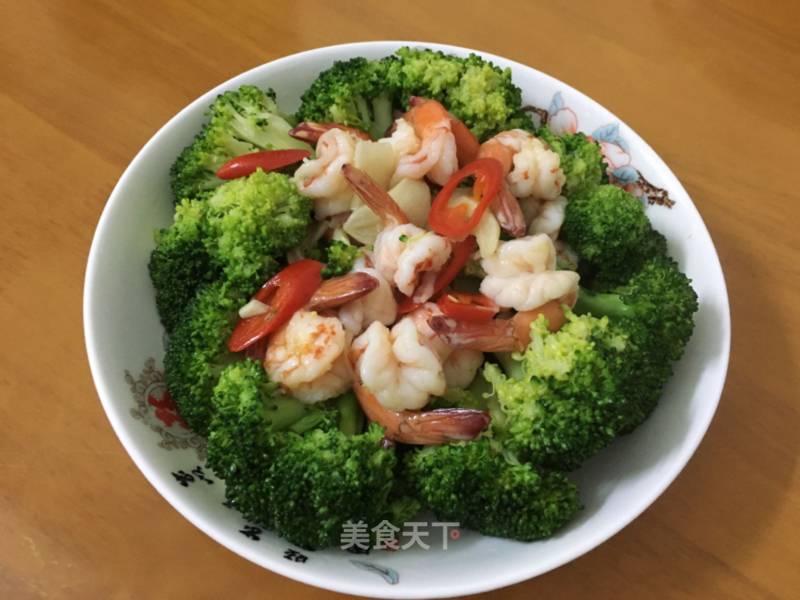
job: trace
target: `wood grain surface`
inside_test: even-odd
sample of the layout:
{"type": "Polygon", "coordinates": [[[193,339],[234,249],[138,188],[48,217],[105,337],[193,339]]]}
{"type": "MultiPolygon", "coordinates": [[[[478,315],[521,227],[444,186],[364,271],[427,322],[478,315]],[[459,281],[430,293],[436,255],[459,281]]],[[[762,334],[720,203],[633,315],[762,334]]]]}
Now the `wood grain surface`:
{"type": "Polygon", "coordinates": [[[800,10],[795,2],[496,2],[471,4],[466,2],[240,2],[16,2],[1,0],[0,7],[0,188],[2,192],[0,231],[0,421],[0,598],[317,598],[338,596],[277,576],[232,554],[189,524],[150,487],[118,442],[101,408],[86,364],[81,317],[81,296],[85,263],[93,231],[110,190],[134,154],[167,119],[201,93],[239,72],[281,56],[314,47],[357,40],[417,39],[471,46],[524,62],[566,81],[605,105],[638,131],[669,164],[689,191],[711,231],[725,270],[733,312],[733,348],[728,380],[718,413],[695,457],[670,489],[639,519],[595,551],[553,572],[492,594],[496,598],[800,598],[800,404],[800,315],[796,312],[800,289],[800,196],[800,10]]]}

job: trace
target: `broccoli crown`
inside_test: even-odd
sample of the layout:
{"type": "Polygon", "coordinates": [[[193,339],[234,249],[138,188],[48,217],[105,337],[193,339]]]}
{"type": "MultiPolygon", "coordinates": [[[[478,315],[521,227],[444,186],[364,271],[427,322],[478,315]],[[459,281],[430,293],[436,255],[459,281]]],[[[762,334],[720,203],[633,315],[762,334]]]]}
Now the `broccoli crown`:
{"type": "Polygon", "coordinates": [[[523,353],[513,356],[504,373],[496,364],[488,363],[484,368],[484,376],[493,386],[495,396],[505,417],[501,429],[493,428],[494,436],[518,456],[547,467],[568,470],[576,468],[585,460],[607,445],[616,435],[628,409],[619,390],[620,370],[624,368],[628,345],[626,335],[611,325],[607,318],[597,318],[590,315],[577,316],[570,313],[566,324],[557,332],[549,333],[543,316],[532,324],[532,341],[523,353]]]}
{"type": "Polygon", "coordinates": [[[606,282],[624,282],[649,254],[645,254],[666,246],[659,243],[660,234],[654,234],[640,200],[617,186],[607,184],[596,187],[586,195],[571,199],[566,207],[562,233],[563,237],[580,255],[582,276],[600,273],[606,282]]]}
{"type": "Polygon", "coordinates": [[[410,96],[420,96],[437,100],[443,104],[469,127],[477,137],[484,139],[499,131],[518,127],[533,130],[533,123],[528,113],[522,110],[520,89],[512,83],[510,69],[503,70],[475,55],[462,58],[427,49],[413,49],[405,47],[398,50],[396,54],[380,60],[369,60],[362,57],[337,62],[329,69],[321,73],[303,95],[297,116],[300,120],[337,122],[363,129],[376,138],[381,137],[392,122],[392,107],[407,109],[410,96]]]}
{"type": "Polygon", "coordinates": [[[291,125],[278,110],[275,93],[272,89],[263,90],[251,85],[243,85],[238,90],[223,92],[211,105],[208,112],[209,120],[192,143],[181,152],[170,170],[171,184],[176,203],[185,198],[201,198],[206,196],[223,182],[214,175],[224,163],[234,157],[259,150],[295,148],[311,150],[307,144],[290,136],[291,125]]]}
{"type": "Polygon", "coordinates": [[[576,312],[608,317],[626,335],[632,348],[625,373],[621,380],[622,394],[631,405],[621,430],[629,431],[644,421],[656,405],[664,385],[672,373],[672,362],[680,359],[694,329],[693,315],[698,310],[698,300],[689,280],[679,269],[675,261],[663,254],[647,260],[626,284],[604,293],[596,293],[581,289],[575,308],[576,312]]]}
{"type": "Polygon", "coordinates": [[[169,228],[158,231],[155,236],[156,244],[149,261],[149,273],[155,290],[157,310],[167,333],[171,333],[179,322],[198,289],[218,277],[219,271],[210,259],[203,242],[203,228],[204,218],[202,202],[185,200],[176,207],[174,222],[169,228]]]}
{"type": "Polygon", "coordinates": [[[580,132],[572,134],[556,135],[548,127],[544,126],[537,131],[537,136],[548,144],[551,149],[559,155],[561,168],[566,178],[563,190],[564,195],[571,199],[577,197],[588,194],[597,186],[608,181],[607,170],[599,145],[584,134],[580,132]]]}
{"type": "Polygon", "coordinates": [[[410,96],[421,96],[438,100],[454,115],[463,121],[479,139],[485,139],[502,130],[517,128],[533,130],[533,123],[529,114],[522,110],[521,90],[512,82],[510,69],[502,69],[474,54],[462,58],[427,49],[414,49],[405,47],[396,51],[396,60],[387,60],[387,78],[404,107],[410,96]]]}
{"type": "Polygon", "coordinates": [[[581,507],[576,486],[562,473],[537,469],[530,464],[520,463],[497,449],[496,444],[486,437],[470,442],[429,447],[407,454],[404,461],[405,476],[416,490],[418,495],[436,514],[437,518],[456,521],[463,526],[483,533],[524,541],[530,541],[552,535],[569,521],[581,507]]]}
{"type": "Polygon", "coordinates": [[[311,200],[299,193],[293,181],[285,175],[278,173],[265,173],[259,169],[247,177],[233,180],[218,188],[206,201],[206,247],[212,259],[220,265],[227,279],[234,281],[241,281],[256,285],[262,282],[277,269],[276,257],[300,243],[305,235],[310,221],[311,200]]]}
{"type": "Polygon", "coordinates": [[[346,61],[337,61],[331,68],[322,72],[301,97],[301,104],[297,114],[298,120],[324,122],[335,122],[362,129],[376,139],[382,136],[391,124],[392,118],[391,91],[385,84],[386,65],[385,61],[372,61],[360,56],[346,61]]]}
{"type": "Polygon", "coordinates": [[[227,282],[219,281],[201,287],[196,298],[187,307],[185,313],[170,337],[164,360],[166,383],[182,417],[194,431],[202,435],[207,435],[212,412],[211,394],[223,367],[237,357],[227,350],[227,341],[238,317],[237,310],[247,300],[250,290],[241,286],[237,287],[227,282]]]}
{"type": "Polygon", "coordinates": [[[373,526],[386,516],[409,510],[416,504],[406,498],[390,496],[394,486],[396,459],[394,449],[382,446],[383,430],[373,423],[364,433],[348,434],[338,428],[336,423],[348,423],[352,432],[352,416],[338,415],[350,401],[343,398],[326,408],[308,407],[294,399],[282,397],[277,386],[269,380],[261,365],[251,359],[228,366],[223,372],[212,396],[216,410],[208,440],[209,467],[226,480],[226,497],[248,519],[272,529],[291,542],[306,548],[321,548],[338,544],[345,521],[363,521],[373,526]]]}

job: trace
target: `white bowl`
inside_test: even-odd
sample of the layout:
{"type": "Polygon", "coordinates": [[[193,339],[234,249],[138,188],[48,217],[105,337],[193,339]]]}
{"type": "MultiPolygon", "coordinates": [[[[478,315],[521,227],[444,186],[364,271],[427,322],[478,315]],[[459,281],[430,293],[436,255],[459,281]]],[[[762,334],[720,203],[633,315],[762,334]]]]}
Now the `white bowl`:
{"type": "Polygon", "coordinates": [[[271,533],[250,528],[237,513],[223,506],[224,484],[203,468],[203,441],[172,420],[173,413],[163,399],[164,386],[160,366],[163,353],[162,335],[146,266],[153,243],[153,231],[170,223],[173,211],[168,180],[169,166],[200,128],[206,108],[220,92],[248,83],[275,88],[283,110],[293,110],[307,85],[335,60],[358,56],[380,58],[405,45],[429,47],[464,56],[470,49],[418,42],[370,42],[320,48],[276,60],[234,77],[191,103],[155,134],[129,165],[111,195],[97,227],[88,261],[84,298],[85,337],[92,374],[105,411],[124,447],[153,486],[188,520],[223,545],[259,565],[308,584],[347,593],[381,597],[444,597],[486,591],[531,578],[572,560],[607,540],[645,510],[673,481],[697,448],[717,407],[728,365],[730,333],[729,305],[721,267],[709,233],[689,196],[671,170],[635,132],[596,102],[567,85],[528,66],[482,52],[474,51],[502,67],[510,67],[526,103],[550,109],[553,126],[564,128],[575,125],[601,141],[620,178],[633,181],[639,171],[652,184],[668,191],[675,207],[649,206],[647,213],[656,228],[668,236],[670,252],[692,280],[700,300],[694,335],[653,416],[632,434],[620,439],[575,473],[585,508],[568,527],[550,539],[533,543],[521,543],[465,532],[444,551],[441,546],[357,555],[337,549],[313,552],[301,551],[271,533]]]}

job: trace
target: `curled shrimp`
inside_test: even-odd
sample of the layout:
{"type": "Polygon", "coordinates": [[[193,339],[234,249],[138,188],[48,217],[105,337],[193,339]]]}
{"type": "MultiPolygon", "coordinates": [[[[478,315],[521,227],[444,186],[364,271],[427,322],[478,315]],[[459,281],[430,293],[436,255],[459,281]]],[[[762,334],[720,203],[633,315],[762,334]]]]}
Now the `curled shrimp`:
{"type": "Polygon", "coordinates": [[[575,271],[556,270],[556,251],[553,241],[545,233],[500,243],[494,256],[483,259],[480,263],[486,274],[480,285],[480,291],[501,307],[512,308],[520,312],[534,309],[551,300],[567,296],[577,290],[579,276],[575,271]]]}
{"type": "Polygon", "coordinates": [[[387,326],[392,324],[397,318],[397,304],[391,286],[375,268],[365,265],[362,259],[354,267],[354,272],[348,275],[363,274],[368,276],[376,281],[377,285],[372,291],[343,305],[339,310],[338,315],[346,331],[353,335],[358,335],[372,322],[377,321],[387,326]]]}
{"type": "Polygon", "coordinates": [[[288,323],[271,336],[264,360],[264,367],[271,379],[279,383],[291,395],[306,403],[316,403],[336,396],[347,390],[353,382],[352,371],[347,355],[347,337],[339,318],[323,316],[314,311],[300,310],[295,313],[288,323]]]}
{"type": "Polygon", "coordinates": [[[525,218],[517,198],[534,197],[545,201],[555,200],[559,195],[566,178],[560,168],[560,160],[557,154],[551,151],[538,139],[523,130],[516,129],[500,133],[482,144],[478,152],[478,157],[489,157],[497,159],[501,164],[506,177],[505,184],[494,201],[492,207],[502,227],[514,237],[521,237],[525,232],[525,218]]]}
{"type": "Polygon", "coordinates": [[[489,425],[489,416],[486,412],[468,409],[448,409],[421,412],[417,410],[425,405],[432,394],[441,395],[446,387],[441,365],[435,353],[421,339],[412,318],[407,317],[402,319],[390,330],[376,321],[352,343],[351,359],[355,373],[353,387],[367,417],[383,426],[389,439],[407,444],[439,444],[457,440],[473,439],[489,425]]]}
{"type": "Polygon", "coordinates": [[[323,134],[332,129],[339,129],[345,131],[358,138],[367,141],[371,140],[370,135],[359,129],[336,123],[320,123],[307,121],[299,124],[289,131],[289,135],[297,139],[308,142],[313,144],[317,144],[323,134]]]}
{"type": "Polygon", "coordinates": [[[533,310],[519,312],[510,318],[499,318],[484,322],[460,322],[442,315],[434,315],[429,320],[430,327],[439,335],[443,342],[454,348],[487,352],[507,352],[524,350],[530,342],[531,325],[541,314],[547,318],[548,330],[552,332],[557,331],[567,322],[563,307],[574,305],[576,296],[573,294],[565,298],[551,301],[533,310]]]}
{"type": "Polygon", "coordinates": [[[412,297],[414,302],[424,302],[432,295],[436,273],[449,259],[452,248],[450,240],[409,223],[406,215],[388,193],[382,190],[363,172],[351,165],[343,165],[342,170],[345,178],[365,203],[380,219],[384,228],[377,236],[374,246],[374,259],[375,267],[387,281],[392,282],[404,295],[412,297]]]}
{"type": "Polygon", "coordinates": [[[481,145],[478,156],[489,156],[500,160],[506,174],[506,182],[512,194],[518,198],[534,197],[541,200],[555,200],[560,194],[566,178],[560,167],[560,158],[539,139],[524,130],[515,129],[500,133],[481,145]]]}
{"type": "Polygon", "coordinates": [[[351,133],[339,128],[332,128],[322,133],[318,139],[315,159],[306,159],[295,172],[294,179],[300,193],[315,200],[315,213],[318,219],[349,210],[352,199],[352,192],[342,174],[342,165],[353,163],[357,138],[351,133]]]}
{"type": "Polygon", "coordinates": [[[408,178],[420,179],[426,176],[435,183],[443,186],[458,168],[458,160],[456,140],[453,132],[449,112],[436,100],[418,99],[414,98],[411,107],[404,117],[413,127],[414,131],[420,142],[419,149],[412,154],[406,154],[400,158],[395,174],[395,179],[408,178]]]}

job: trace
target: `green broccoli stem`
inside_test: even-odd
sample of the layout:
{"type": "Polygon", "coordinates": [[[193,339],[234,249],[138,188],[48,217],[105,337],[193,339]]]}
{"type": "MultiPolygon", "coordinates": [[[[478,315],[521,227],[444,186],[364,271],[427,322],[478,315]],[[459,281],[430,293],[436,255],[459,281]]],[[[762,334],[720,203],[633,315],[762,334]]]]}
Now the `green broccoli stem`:
{"type": "Polygon", "coordinates": [[[619,318],[632,316],[634,312],[633,307],[625,304],[619,295],[615,293],[597,293],[589,291],[583,288],[579,288],[579,292],[577,300],[573,310],[577,314],[590,314],[596,317],[607,316],[611,318],[619,318]]]}
{"type": "Polygon", "coordinates": [[[513,358],[513,352],[496,352],[495,356],[506,375],[513,379],[520,380],[524,379],[524,375],[522,366],[522,362],[513,358]]]}
{"type": "Polygon", "coordinates": [[[339,421],[338,426],[340,431],[346,435],[350,436],[358,434],[363,430],[364,424],[364,415],[354,394],[350,392],[342,395],[337,399],[336,404],[339,414],[339,421]]]}
{"type": "Polygon", "coordinates": [[[293,398],[283,397],[272,398],[264,408],[264,419],[274,431],[282,431],[288,429],[300,433],[309,429],[316,425],[322,416],[322,412],[316,409],[310,408],[293,398]]]}
{"type": "Polygon", "coordinates": [[[379,139],[383,137],[391,124],[393,120],[392,115],[392,104],[388,93],[384,92],[372,100],[372,111],[373,121],[369,133],[373,139],[379,139]]]}

